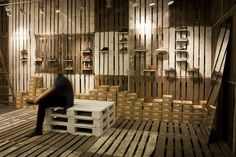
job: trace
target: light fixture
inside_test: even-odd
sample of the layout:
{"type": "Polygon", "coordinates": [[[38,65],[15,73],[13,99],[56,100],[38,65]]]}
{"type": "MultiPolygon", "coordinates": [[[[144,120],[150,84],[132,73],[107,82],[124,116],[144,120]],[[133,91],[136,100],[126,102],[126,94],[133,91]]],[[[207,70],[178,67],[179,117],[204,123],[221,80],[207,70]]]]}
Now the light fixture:
{"type": "Polygon", "coordinates": [[[168,4],[169,6],[173,4],[175,1],[173,0],[169,0],[168,4]]]}
{"type": "Polygon", "coordinates": [[[21,8],[19,9],[20,13],[25,14],[25,12],[23,8],[21,8]]]}
{"type": "Polygon", "coordinates": [[[11,16],[12,15],[10,6],[7,6],[6,5],[5,10],[7,14],[7,16],[11,16]]]}
{"type": "Polygon", "coordinates": [[[40,13],[41,14],[45,14],[45,7],[43,2],[41,0],[39,5],[40,13]]]}
{"type": "Polygon", "coordinates": [[[149,2],[149,6],[154,6],[156,4],[155,1],[156,0],[152,0],[149,2]]]}
{"type": "Polygon", "coordinates": [[[107,4],[107,8],[112,8],[112,0],[106,0],[107,4]]]}
{"type": "Polygon", "coordinates": [[[131,3],[132,8],[133,7],[137,7],[138,5],[138,4],[137,0],[133,0],[131,3]]]}
{"type": "Polygon", "coordinates": [[[80,0],[80,10],[83,10],[85,8],[85,4],[84,0],[80,0]]]}

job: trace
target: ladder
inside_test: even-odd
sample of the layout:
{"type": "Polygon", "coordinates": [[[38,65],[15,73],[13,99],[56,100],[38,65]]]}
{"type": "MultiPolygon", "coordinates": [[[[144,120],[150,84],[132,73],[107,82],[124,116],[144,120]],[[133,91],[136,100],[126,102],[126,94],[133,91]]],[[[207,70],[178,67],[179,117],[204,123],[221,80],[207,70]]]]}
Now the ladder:
{"type": "MultiPolygon", "coordinates": [[[[12,96],[13,100],[12,98],[12,103],[15,103],[16,98],[15,95],[11,82],[9,77],[9,73],[6,67],[5,60],[4,62],[4,57],[2,52],[0,48],[0,64],[1,70],[3,74],[4,75],[6,80],[7,80],[8,86],[11,91],[11,94],[13,94],[8,96],[12,96]]],[[[9,102],[8,103],[9,105],[9,102]]]]}

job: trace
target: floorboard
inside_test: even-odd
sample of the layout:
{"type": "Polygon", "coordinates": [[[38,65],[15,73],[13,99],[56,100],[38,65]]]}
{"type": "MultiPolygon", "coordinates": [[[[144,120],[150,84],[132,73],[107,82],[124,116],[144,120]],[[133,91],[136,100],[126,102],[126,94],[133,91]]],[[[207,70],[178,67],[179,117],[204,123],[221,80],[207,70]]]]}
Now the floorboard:
{"type": "Polygon", "coordinates": [[[179,157],[188,156],[199,157],[223,157],[221,156],[229,157],[233,156],[228,146],[224,142],[220,141],[212,144],[208,144],[207,141],[209,133],[206,129],[194,124],[185,124],[175,123],[159,122],[135,120],[130,120],[119,118],[113,126],[109,129],[100,137],[91,136],[73,135],[66,133],[46,132],[41,136],[37,136],[30,138],[24,136],[32,131],[35,126],[36,111],[31,109],[21,110],[20,109],[9,113],[0,114],[0,122],[2,122],[0,126],[0,157],[30,157],[39,156],[43,157],[47,156],[54,157],[75,157],[79,156],[88,157],[94,157],[125,156],[130,157],[134,156],[139,157],[173,157],[171,156],[179,157]]]}

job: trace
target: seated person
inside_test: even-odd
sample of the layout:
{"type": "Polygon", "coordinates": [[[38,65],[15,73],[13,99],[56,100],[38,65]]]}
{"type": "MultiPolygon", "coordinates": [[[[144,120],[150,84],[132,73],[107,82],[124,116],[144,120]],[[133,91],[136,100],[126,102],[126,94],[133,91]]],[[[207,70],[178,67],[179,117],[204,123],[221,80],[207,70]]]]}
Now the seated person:
{"type": "Polygon", "coordinates": [[[43,128],[43,124],[45,115],[46,108],[53,107],[61,107],[65,109],[69,108],[69,107],[73,106],[73,102],[74,98],[73,89],[71,83],[66,77],[62,75],[62,68],[61,64],[57,63],[55,63],[52,65],[53,70],[58,74],[54,84],[53,87],[44,92],[43,94],[36,98],[32,100],[33,99],[27,99],[26,102],[28,104],[39,104],[38,109],[37,117],[37,121],[35,131],[30,134],[26,136],[31,137],[38,135],[42,135],[43,128]]]}

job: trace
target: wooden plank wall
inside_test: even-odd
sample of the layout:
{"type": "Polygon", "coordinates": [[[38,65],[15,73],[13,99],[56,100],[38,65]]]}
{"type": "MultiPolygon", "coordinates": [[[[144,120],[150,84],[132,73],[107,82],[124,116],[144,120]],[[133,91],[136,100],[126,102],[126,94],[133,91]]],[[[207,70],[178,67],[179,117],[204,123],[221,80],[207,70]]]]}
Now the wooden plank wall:
{"type": "MultiPolygon", "coordinates": [[[[134,40],[130,45],[130,55],[133,55],[135,65],[131,65],[134,76],[133,81],[131,84],[131,91],[137,92],[139,96],[148,98],[157,97],[162,97],[163,94],[172,94],[175,99],[183,99],[192,100],[195,102],[206,98],[210,81],[208,80],[211,76],[211,31],[211,27],[209,27],[209,23],[204,22],[206,16],[202,16],[203,19],[199,18],[193,23],[186,22],[188,18],[184,17],[188,11],[194,9],[192,3],[184,0],[178,1],[171,6],[167,6],[168,0],[162,0],[160,1],[156,1],[156,5],[152,7],[148,7],[148,1],[139,1],[138,7],[130,8],[129,30],[129,38],[134,40]],[[187,45],[188,57],[188,63],[177,63],[176,61],[179,56],[175,53],[175,49],[180,46],[174,40],[179,37],[179,34],[175,32],[175,28],[179,26],[187,26],[187,35],[188,41],[187,45]],[[192,68],[199,68],[199,70],[202,80],[196,81],[188,78],[189,75],[187,70],[192,68]],[[156,69],[156,73],[154,77],[145,77],[142,71],[150,65],[156,69]],[[168,80],[165,70],[170,68],[176,69],[177,78],[173,80],[168,80]],[[169,54],[157,55],[155,50],[162,47],[167,48],[169,54]],[[146,51],[145,55],[141,54],[135,54],[133,50],[140,47],[144,47],[146,51]],[[176,10],[174,16],[171,13],[176,10]],[[173,21],[181,21],[174,24],[173,21]]],[[[205,6],[203,2],[196,7],[198,9],[205,6]]],[[[194,20],[194,14],[190,14],[194,20]]]]}
{"type": "MultiPolygon", "coordinates": [[[[128,4],[127,0],[112,1],[112,9],[106,8],[106,0],[85,0],[83,9],[77,9],[81,7],[81,1],[71,0],[57,0],[53,1],[46,1],[45,14],[40,14],[39,3],[24,4],[12,5],[12,11],[13,15],[9,19],[9,32],[10,54],[11,58],[9,58],[11,75],[14,87],[17,91],[22,90],[26,90],[30,76],[35,75],[35,51],[36,47],[35,35],[40,34],[69,34],[94,33],[94,71],[95,75],[69,74],[68,77],[73,83],[76,92],[85,92],[101,84],[120,85],[123,90],[128,90],[128,87],[131,92],[137,92],[139,97],[144,97],[148,99],[155,97],[162,97],[163,94],[173,94],[175,99],[187,99],[196,102],[206,98],[209,81],[211,74],[211,60],[212,50],[211,46],[212,34],[212,29],[207,22],[209,15],[204,1],[199,0],[198,3],[194,1],[180,0],[175,3],[171,6],[167,6],[168,0],[156,0],[156,6],[149,7],[147,0],[138,0],[138,7],[132,7],[130,0],[128,4]],[[174,52],[178,45],[175,40],[180,35],[175,32],[175,26],[187,26],[188,31],[187,36],[188,64],[182,63],[175,63],[179,56],[174,52]],[[128,46],[129,53],[124,53],[118,52],[119,48],[118,41],[123,37],[118,31],[123,28],[128,28],[129,32],[128,39],[128,46]],[[188,78],[187,68],[198,68],[202,77],[201,81],[194,81],[188,78]],[[22,49],[26,49],[30,52],[27,63],[20,62],[20,57],[19,53],[22,49]],[[165,70],[171,68],[176,68],[177,78],[173,80],[168,80],[165,70]],[[156,71],[155,76],[145,76],[143,70],[150,66],[154,67],[156,71]],[[156,55],[156,48],[164,47],[168,49],[168,55],[156,55]],[[61,11],[58,15],[55,12],[54,2],[59,4],[61,11]],[[134,50],[141,47],[147,50],[145,53],[135,53],[134,50]],[[99,52],[104,47],[108,47],[109,51],[108,53],[99,52]],[[18,11],[23,7],[25,11],[24,15],[18,11]],[[188,14],[193,9],[196,11],[186,17],[184,15],[188,14]],[[193,19],[189,24],[188,19],[193,19]]],[[[44,77],[44,84],[48,87],[52,85],[55,75],[46,73],[40,73],[36,75],[44,77]]],[[[80,60],[80,51],[84,45],[80,43],[75,46],[75,52],[80,60]]],[[[16,2],[16,0],[12,0],[11,2],[16,2]]]]}
{"type": "MultiPolygon", "coordinates": [[[[0,8],[0,42],[0,48],[3,54],[4,59],[6,66],[6,68],[8,68],[8,19],[5,10],[5,8],[1,7],[0,8]]],[[[8,102],[8,85],[7,80],[2,69],[2,64],[0,60],[0,104],[7,104],[8,102]]],[[[8,1],[4,1],[0,3],[0,4],[5,3],[8,1]]],[[[8,72],[8,69],[6,69],[7,70],[8,72]]]]}
{"type": "MultiPolygon", "coordinates": [[[[12,16],[9,17],[9,56],[12,56],[9,58],[10,68],[10,77],[12,80],[14,89],[17,91],[27,90],[29,78],[34,75],[41,76],[43,77],[44,85],[49,88],[53,83],[55,78],[55,74],[43,73],[35,73],[35,56],[36,44],[35,35],[43,35],[72,34],[83,34],[94,33],[95,26],[94,23],[94,17],[95,0],[84,0],[83,8],[81,1],[75,0],[60,0],[50,1],[46,0],[43,4],[45,12],[45,14],[40,14],[40,3],[36,2],[23,4],[12,5],[12,16]],[[28,61],[24,63],[20,61],[21,56],[19,52],[25,48],[28,52],[28,61]],[[56,9],[55,4],[61,9],[61,13],[55,13],[56,9]],[[21,7],[25,13],[21,13],[19,10],[21,7]]],[[[89,90],[94,88],[94,74],[84,74],[81,73],[77,74],[67,74],[67,76],[72,82],[74,89],[76,93],[81,93],[88,92],[89,90]]],[[[73,48],[72,46],[66,50],[65,54],[70,51],[77,56],[78,63],[81,63],[81,54],[80,50],[84,49],[86,45],[81,44],[80,40],[84,39],[77,39],[74,41],[73,48]]],[[[25,2],[28,0],[12,0],[10,2],[25,2]]],[[[55,51],[50,53],[60,53],[55,51]]],[[[52,43],[56,40],[51,40],[52,43]]]]}

